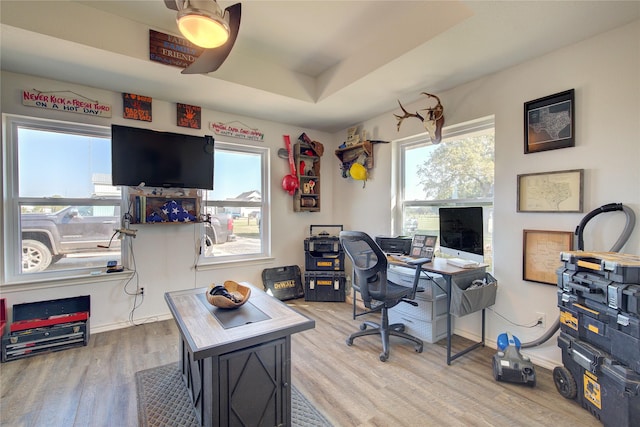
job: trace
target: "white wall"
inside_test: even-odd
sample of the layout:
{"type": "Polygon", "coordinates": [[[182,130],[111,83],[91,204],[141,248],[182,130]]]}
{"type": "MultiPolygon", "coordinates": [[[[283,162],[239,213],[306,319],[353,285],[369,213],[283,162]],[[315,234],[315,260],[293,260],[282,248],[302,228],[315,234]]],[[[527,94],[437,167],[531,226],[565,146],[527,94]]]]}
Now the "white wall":
{"type": "MultiPolygon", "coordinates": [[[[288,265],[304,266],[304,239],[308,236],[310,224],[331,224],[333,208],[331,193],[336,166],[332,148],[335,144],[331,135],[310,129],[302,129],[281,123],[271,122],[202,109],[202,130],[192,130],[176,126],[175,101],[153,100],[153,122],[147,122],[122,119],[122,97],[119,93],[2,71],[1,77],[2,113],[7,113],[108,126],[112,123],[199,135],[212,134],[207,128],[210,122],[228,122],[236,120],[258,129],[265,134],[264,142],[258,142],[214,135],[217,140],[270,147],[270,189],[272,258],[260,261],[228,264],[210,269],[196,271],[194,267],[195,252],[199,238],[194,224],[165,225],[137,225],[138,232],[133,244],[140,283],[145,289],[145,300],[133,316],[140,322],[171,317],[163,297],[166,291],[207,286],[212,282],[221,283],[227,280],[248,281],[262,287],[262,269],[288,265]],[[283,134],[289,134],[294,142],[303,131],[310,137],[323,143],[327,149],[321,161],[322,197],[322,211],[312,213],[294,213],[292,198],[281,187],[282,176],[289,173],[288,161],[277,157],[277,150],[284,147],[283,134]],[[32,88],[43,91],[71,91],[113,106],[112,119],[35,108],[21,105],[22,90],[32,88]]],[[[45,284],[31,285],[4,285],[1,291],[10,308],[13,304],[90,294],[92,298],[91,328],[93,332],[126,326],[134,298],[124,293],[125,280],[113,280],[109,274],[104,280],[97,283],[71,282],[55,286],[45,284]]]]}
{"type": "MultiPolygon", "coordinates": [[[[548,325],[558,317],[556,287],[522,280],[522,233],[523,229],[574,231],[586,213],[604,204],[619,202],[635,210],[639,223],[622,252],[640,255],[640,20],[631,24],[484,78],[439,94],[445,109],[446,124],[451,125],[495,114],[495,196],[493,245],[494,255],[494,274],[500,286],[494,310],[517,324],[528,324],[536,320],[535,312],[545,312],[548,325]],[[576,116],[576,147],[524,155],[523,150],[523,103],[562,91],[575,88],[576,116]],[[585,169],[584,214],[550,213],[516,213],[517,174],[570,169],[585,169]]],[[[346,229],[360,229],[373,234],[391,234],[391,208],[394,204],[391,179],[392,144],[375,145],[375,168],[364,190],[358,181],[334,179],[335,220],[345,224],[346,229]]],[[[624,213],[618,212],[600,215],[589,222],[585,232],[585,250],[608,251],[620,235],[625,221],[624,213]]],[[[374,134],[375,139],[392,140],[424,132],[419,120],[405,120],[399,133],[393,115],[397,109],[361,124],[364,129],[374,134]]],[[[511,325],[488,310],[487,339],[494,344],[498,334],[509,331],[525,342],[541,337],[542,329],[527,329],[511,325]]],[[[538,363],[551,367],[561,363],[561,354],[554,337],[541,346],[526,351],[538,363]]],[[[456,332],[467,337],[478,338],[479,313],[456,320],[456,332]]],[[[424,101],[404,106],[409,112],[427,107],[424,101]]]]}
{"type": "MultiPolygon", "coordinates": [[[[531,323],[535,312],[547,313],[548,324],[557,314],[555,287],[522,281],[522,229],[573,231],[585,214],[537,214],[516,212],[516,174],[585,168],[585,212],[610,202],[620,202],[631,207],[640,217],[640,45],[640,21],[631,24],[502,72],[438,94],[444,105],[447,124],[460,123],[489,115],[496,115],[496,172],[494,230],[494,274],[500,283],[495,311],[517,323],[531,323]],[[576,90],[576,147],[523,155],[523,102],[571,88],[576,90]]],[[[271,148],[271,214],[273,259],[197,272],[193,269],[193,231],[190,226],[160,228],[146,226],[134,241],[141,285],[145,287],[145,301],[135,314],[138,320],[166,318],[169,313],[163,298],[166,291],[203,286],[228,279],[249,281],[260,285],[263,268],[296,264],[304,267],[303,241],[311,224],[343,224],[346,229],[360,229],[373,234],[391,234],[391,209],[394,203],[391,181],[391,144],[374,145],[375,167],[364,189],[361,182],[341,178],[333,151],[346,137],[346,130],[334,135],[203,109],[201,122],[239,120],[265,132],[265,144],[271,148]],[[325,144],[325,154],[322,160],[322,213],[293,213],[291,197],[280,188],[280,181],[288,170],[287,162],[277,157],[277,149],[283,147],[282,134],[296,136],[303,132],[325,144]],[[186,250],[176,258],[163,253],[161,248],[170,243],[186,250]]],[[[189,130],[175,127],[175,103],[157,99],[153,101],[153,124],[123,120],[120,93],[2,72],[2,112],[97,124],[108,126],[112,123],[184,132],[189,130]],[[71,90],[113,106],[113,120],[66,113],[39,110],[21,105],[20,92],[31,87],[40,90],[71,90]]],[[[126,325],[133,300],[123,292],[123,281],[108,280],[92,284],[71,283],[66,286],[51,288],[39,286],[34,289],[3,287],[2,294],[9,304],[87,294],[92,296],[92,332],[126,325]]],[[[622,215],[611,214],[598,216],[590,224],[585,237],[585,248],[592,250],[608,250],[617,238],[624,223],[622,215]]],[[[424,132],[421,122],[406,120],[398,134],[394,114],[399,110],[391,105],[392,111],[361,124],[370,134],[372,139],[391,140],[424,132]]],[[[498,334],[508,330],[526,341],[538,338],[540,329],[527,330],[511,326],[489,311],[486,337],[493,342],[498,334]]],[[[536,362],[551,367],[561,363],[559,350],[554,338],[542,346],[528,351],[536,362]]],[[[478,314],[472,314],[456,322],[456,333],[476,338],[478,314]]],[[[622,251],[640,255],[639,225],[622,251]]],[[[409,111],[426,107],[419,102],[405,105],[409,111]]]]}

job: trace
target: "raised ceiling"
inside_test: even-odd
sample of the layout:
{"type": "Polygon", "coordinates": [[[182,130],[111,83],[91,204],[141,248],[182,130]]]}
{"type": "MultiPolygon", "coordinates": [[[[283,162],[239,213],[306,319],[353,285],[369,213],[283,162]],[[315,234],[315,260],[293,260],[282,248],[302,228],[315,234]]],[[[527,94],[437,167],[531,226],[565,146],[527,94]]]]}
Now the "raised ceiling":
{"type": "MultiPolygon", "coordinates": [[[[381,114],[397,110],[397,99],[409,103],[419,98],[421,91],[438,93],[628,23],[640,18],[640,1],[498,1],[243,1],[242,23],[236,45],[219,71],[205,75],[181,75],[180,69],[149,61],[148,30],[152,29],[178,35],[174,11],[167,9],[162,0],[114,1],[26,1],[1,0],[0,5],[0,56],[2,69],[121,92],[133,92],[161,99],[198,105],[204,108],[295,125],[304,128],[335,132],[381,114]]],[[[236,2],[218,1],[223,8],[236,2]]]]}

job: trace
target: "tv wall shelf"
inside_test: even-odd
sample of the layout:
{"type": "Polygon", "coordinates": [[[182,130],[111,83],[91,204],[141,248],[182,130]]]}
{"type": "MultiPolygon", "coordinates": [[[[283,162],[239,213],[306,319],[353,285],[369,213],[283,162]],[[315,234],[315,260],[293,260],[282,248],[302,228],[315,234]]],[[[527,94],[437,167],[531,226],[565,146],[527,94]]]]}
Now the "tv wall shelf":
{"type": "Polygon", "coordinates": [[[153,190],[150,194],[139,190],[130,191],[129,198],[129,212],[131,215],[131,224],[158,223],[188,223],[201,222],[200,213],[201,197],[198,190],[190,189],[174,190],[176,191],[162,189],[162,191],[153,190]],[[153,191],[162,192],[162,194],[153,194],[153,191]]]}
{"type": "Polygon", "coordinates": [[[310,145],[302,142],[295,142],[293,149],[293,155],[299,184],[299,188],[295,192],[293,198],[293,206],[295,212],[316,212],[320,211],[321,203],[320,156],[315,155],[313,150],[310,145]]]}

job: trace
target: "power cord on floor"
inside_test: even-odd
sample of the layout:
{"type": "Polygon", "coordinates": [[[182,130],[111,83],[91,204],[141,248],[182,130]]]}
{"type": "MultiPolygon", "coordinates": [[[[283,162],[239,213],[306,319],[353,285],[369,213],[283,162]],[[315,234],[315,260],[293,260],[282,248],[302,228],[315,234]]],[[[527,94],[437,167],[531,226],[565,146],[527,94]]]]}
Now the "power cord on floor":
{"type": "Polygon", "coordinates": [[[538,319],[534,320],[534,321],[527,324],[520,324],[513,322],[490,307],[487,307],[488,310],[491,311],[497,316],[509,323],[515,326],[526,328],[534,328],[541,324],[543,323],[538,319]]]}

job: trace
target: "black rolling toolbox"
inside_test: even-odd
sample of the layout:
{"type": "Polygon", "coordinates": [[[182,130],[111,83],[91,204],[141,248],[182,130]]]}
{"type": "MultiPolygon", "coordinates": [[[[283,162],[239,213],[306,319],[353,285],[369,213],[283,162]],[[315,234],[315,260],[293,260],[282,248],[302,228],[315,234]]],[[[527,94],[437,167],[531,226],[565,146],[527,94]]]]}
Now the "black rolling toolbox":
{"type": "Polygon", "coordinates": [[[344,270],[344,252],[339,240],[339,234],[343,229],[343,225],[310,225],[310,236],[304,240],[305,260],[305,286],[304,293],[306,301],[339,302],[345,302],[346,286],[346,276],[344,270]]]}
{"type": "Polygon", "coordinates": [[[615,359],[640,374],[640,256],[607,252],[593,252],[571,251],[560,253],[563,266],[558,269],[558,306],[560,310],[560,326],[562,331],[573,337],[591,344],[612,355],[615,359]]]}
{"type": "Polygon", "coordinates": [[[640,373],[640,318],[608,307],[590,300],[585,300],[572,294],[559,292],[560,325],[561,331],[573,337],[589,343],[612,355],[617,360],[636,372],[640,373]]]}
{"type": "Polygon", "coordinates": [[[566,398],[575,399],[584,408],[588,410],[607,427],[637,427],[640,419],[640,375],[617,361],[610,355],[594,346],[570,336],[561,331],[557,342],[562,351],[562,358],[564,367],[556,367],[553,372],[554,380],[559,391],[566,398]]]}

